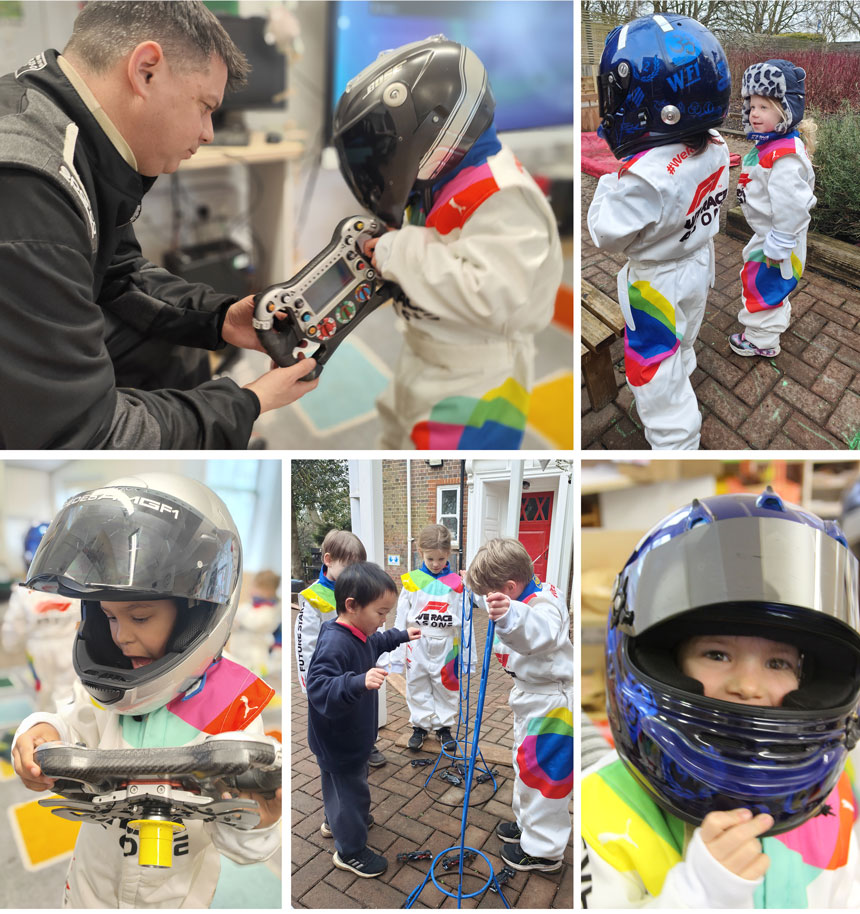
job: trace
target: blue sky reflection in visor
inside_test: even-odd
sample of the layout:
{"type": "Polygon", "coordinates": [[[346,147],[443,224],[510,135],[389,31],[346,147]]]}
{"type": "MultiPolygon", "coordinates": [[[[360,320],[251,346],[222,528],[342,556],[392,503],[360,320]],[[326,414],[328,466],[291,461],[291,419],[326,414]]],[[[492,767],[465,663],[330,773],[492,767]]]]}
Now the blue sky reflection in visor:
{"type": "Polygon", "coordinates": [[[219,603],[226,602],[232,592],[238,571],[239,551],[235,536],[230,530],[217,528],[186,503],[174,497],[143,489],[127,488],[105,488],[83,493],[68,500],[50,526],[30,568],[28,585],[68,595],[85,594],[95,595],[100,591],[125,591],[177,596],[219,603]]]}

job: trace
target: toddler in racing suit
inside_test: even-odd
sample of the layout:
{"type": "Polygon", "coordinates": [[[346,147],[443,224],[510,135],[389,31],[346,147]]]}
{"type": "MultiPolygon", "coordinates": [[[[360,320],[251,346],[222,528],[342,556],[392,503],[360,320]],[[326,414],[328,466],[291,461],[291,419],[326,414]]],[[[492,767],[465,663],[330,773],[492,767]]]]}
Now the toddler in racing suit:
{"type": "Polygon", "coordinates": [[[399,629],[416,626],[421,630],[422,639],[399,646],[390,659],[392,671],[402,672],[405,652],[407,687],[407,700],[413,732],[407,744],[409,749],[420,750],[428,732],[433,729],[446,752],[455,752],[457,746],[450,729],[456,723],[460,698],[459,674],[463,581],[450,568],[451,538],[449,529],[440,523],[423,527],[417,538],[417,545],[423,559],[421,568],[401,575],[403,586],[398,599],[395,627],[399,629]]]}
{"type": "Polygon", "coordinates": [[[582,774],[583,907],[599,909],[812,909],[855,908],[860,904],[860,847],[857,834],[856,749],[856,710],[860,687],[860,633],[857,629],[856,565],[837,526],[769,496],[744,493],[701,499],[665,517],[640,541],[617,581],[607,638],[607,705],[615,747],[582,774]],[[685,595],[653,584],[688,575],[697,578],[685,595]],[[782,569],[774,568],[776,555],[786,556],[782,569]],[[786,537],[793,538],[794,548],[786,552],[786,537]],[[757,542],[755,553],[741,544],[757,542]]]}
{"type": "Polygon", "coordinates": [[[755,145],[743,159],[743,171],[738,180],[737,193],[744,215],[753,231],[753,236],[743,249],[742,286],[742,306],[737,317],[744,331],[730,335],[731,350],[742,356],[774,357],[780,353],[780,336],[789,326],[791,310],[788,296],[797,286],[805,264],[807,228],[816,199],[813,193],[815,178],[810,156],[814,153],[816,126],[812,119],[804,119],[805,71],[786,60],[773,59],[750,66],[743,74],[742,88],[744,129],[755,145]]]}
{"type": "Polygon", "coordinates": [[[358,200],[394,230],[365,244],[365,252],[382,277],[400,284],[409,302],[396,304],[404,339],[391,384],[377,402],[382,428],[381,447],[396,449],[519,448],[523,439],[534,377],[534,335],[550,324],[562,273],[562,255],[556,220],[543,193],[508,147],[498,140],[493,123],[494,101],[485,69],[472,50],[438,35],[388,52],[350,81],[335,113],[334,138],[343,174],[358,200]]]}
{"type": "Polygon", "coordinates": [[[551,583],[541,583],[534,574],[532,562],[524,546],[516,539],[499,538],[488,541],[476,554],[465,576],[474,593],[484,596],[489,616],[495,623],[495,653],[514,683],[508,700],[513,713],[514,822],[502,822],[495,831],[503,844],[500,855],[505,865],[517,870],[555,872],[561,868],[563,855],[572,833],[569,806],[573,783],[573,739],[572,710],[573,650],[569,635],[570,615],[562,595],[551,583]]]}
{"type": "MultiPolygon", "coordinates": [[[[41,593],[18,583],[13,586],[2,624],[2,646],[8,653],[25,649],[28,663],[35,681],[37,710],[53,710],[56,702],[70,694],[76,677],[72,663],[72,648],[80,615],[79,601],[71,598],[41,593]]],[[[48,526],[47,522],[32,526],[25,536],[24,549],[24,564],[27,569],[48,526]]]]}
{"type": "MultiPolygon", "coordinates": [[[[81,624],[75,641],[74,662],[78,677],[72,697],[54,713],[38,712],[26,718],[16,732],[12,753],[15,770],[29,789],[43,792],[54,784],[33,759],[36,747],[54,739],[101,749],[145,749],[201,744],[211,735],[240,731],[250,737],[264,734],[260,715],[275,693],[266,683],[222,653],[239,598],[241,575],[241,543],[227,509],[215,494],[195,480],[165,474],[153,473],[116,480],[105,487],[70,498],[50,527],[30,569],[28,585],[49,592],[75,592],[81,595],[81,624]],[[116,543],[134,544],[124,551],[116,543]]],[[[281,789],[270,800],[259,794],[239,794],[258,801],[261,819],[254,830],[239,830],[217,820],[187,819],[173,838],[173,865],[169,868],[139,866],[137,854],[139,836],[128,820],[117,818],[104,825],[83,820],[62,895],[64,907],[209,907],[218,882],[221,853],[240,865],[266,860],[280,849],[281,789]]]]}
{"type": "Polygon", "coordinates": [[[367,560],[365,547],[353,532],[342,530],[330,530],[324,538],[321,546],[322,566],[318,580],[299,594],[298,602],[299,610],[294,629],[297,670],[302,692],[306,694],[306,677],[323,622],[335,618],[334,585],[340,573],[346,566],[367,560]]]}
{"type": "Polygon", "coordinates": [[[653,449],[698,449],[700,440],[701,416],[690,378],[697,365],[694,346],[705,312],[708,291],[714,280],[714,237],[719,229],[719,210],[727,194],[729,182],[729,151],[716,130],[728,111],[730,79],[726,57],[717,39],[694,19],[665,14],[635,20],[609,34],[600,64],[601,134],[622,164],[618,172],[602,176],[587,214],[591,239],[600,250],[623,253],[629,260],[617,276],[618,299],[625,322],[624,350],[625,372],[646,437],[653,449]]]}

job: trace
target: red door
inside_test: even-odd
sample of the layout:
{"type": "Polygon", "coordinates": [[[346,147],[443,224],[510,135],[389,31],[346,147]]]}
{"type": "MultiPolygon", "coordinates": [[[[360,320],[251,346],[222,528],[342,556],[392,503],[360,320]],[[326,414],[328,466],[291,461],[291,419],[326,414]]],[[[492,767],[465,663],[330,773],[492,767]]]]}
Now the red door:
{"type": "Polygon", "coordinates": [[[534,564],[535,574],[544,582],[547,569],[547,556],[549,546],[554,492],[527,492],[522,495],[519,531],[519,540],[525,547],[534,564]]]}

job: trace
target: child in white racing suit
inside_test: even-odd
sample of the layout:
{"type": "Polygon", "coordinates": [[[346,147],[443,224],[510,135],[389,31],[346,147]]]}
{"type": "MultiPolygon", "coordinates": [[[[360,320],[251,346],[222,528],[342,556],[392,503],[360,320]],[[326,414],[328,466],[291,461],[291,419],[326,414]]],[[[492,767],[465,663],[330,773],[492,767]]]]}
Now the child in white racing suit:
{"type": "Polygon", "coordinates": [[[629,261],[618,275],[618,298],[625,321],[625,372],[646,437],[652,449],[699,449],[701,416],[690,378],[696,367],[695,345],[714,278],[713,239],[719,229],[719,208],[729,192],[729,151],[715,129],[727,115],[731,82],[725,55],[716,37],[692,18],[665,14],[635,20],[609,34],[600,64],[602,135],[622,163],[619,172],[602,176],[588,211],[588,228],[595,245],[602,250],[625,253],[629,261]]]}
{"type": "Polygon", "coordinates": [[[264,676],[277,670],[278,664],[271,664],[270,656],[275,640],[274,634],[281,621],[281,610],[278,595],[280,576],[271,570],[262,570],[254,576],[249,602],[240,602],[227,648],[232,656],[258,675],[264,676]]]}
{"type": "Polygon", "coordinates": [[[513,766],[515,775],[512,804],[515,821],[500,823],[495,833],[504,844],[500,855],[504,864],[518,870],[552,872],[560,870],[571,833],[569,806],[573,783],[573,651],[569,635],[570,614],[562,596],[553,584],[538,581],[526,548],[516,539],[498,538],[488,541],[476,554],[466,574],[466,581],[476,594],[484,595],[489,616],[495,623],[495,653],[514,683],[508,700],[513,713],[513,766]]]}
{"type": "Polygon", "coordinates": [[[737,317],[744,331],[730,335],[731,349],[740,356],[773,358],[780,353],[780,336],[789,326],[791,310],[788,296],[797,286],[805,265],[806,239],[811,210],[817,202],[814,193],[815,177],[810,156],[814,153],[816,126],[812,119],[804,119],[805,95],[805,71],[786,60],[774,59],[751,65],[743,74],[742,88],[744,129],[755,145],[743,159],[743,171],[738,179],[737,194],[744,214],[754,234],[743,250],[742,285],[742,306],[737,317]]]}
{"type": "Polygon", "coordinates": [[[534,335],[550,323],[562,273],[562,255],[556,220],[543,193],[509,149],[497,139],[493,123],[494,101],[484,66],[469,48],[438,35],[386,53],[351,80],[335,112],[334,138],[343,174],[359,202],[396,230],[365,243],[365,251],[377,272],[401,286],[409,301],[397,305],[404,341],[391,384],[377,402],[382,428],[381,447],[430,449],[519,448],[524,434],[534,377],[534,335]]]}
{"type": "Polygon", "coordinates": [[[785,502],[770,490],[761,495],[745,493],[702,498],[666,517],[642,538],[616,581],[606,642],[607,709],[615,747],[582,775],[583,905],[590,908],[855,909],[860,901],[860,850],[856,831],[858,800],[849,752],[858,739],[856,709],[860,694],[860,632],[858,628],[857,565],[837,525],[785,502]]]}
{"type": "Polygon", "coordinates": [[[461,614],[464,588],[460,576],[450,570],[451,533],[445,525],[434,524],[423,527],[418,535],[417,545],[423,559],[422,567],[401,575],[402,587],[398,600],[395,628],[419,627],[422,636],[419,640],[401,645],[390,657],[392,670],[402,673],[405,653],[407,688],[407,700],[413,732],[407,744],[409,749],[420,750],[428,732],[433,730],[446,752],[455,752],[457,745],[450,730],[457,720],[460,692],[458,673],[461,647],[461,614]]]}
{"type": "MultiPolygon", "coordinates": [[[[75,642],[74,663],[79,678],[72,698],[54,714],[39,712],[24,719],[16,734],[12,752],[15,771],[30,790],[44,791],[54,784],[33,759],[36,747],[54,739],[101,749],[145,749],[200,744],[212,735],[239,731],[251,737],[264,735],[260,714],[275,693],[264,681],[221,654],[238,601],[241,577],[241,542],[225,505],[208,488],[191,479],[154,473],[121,479],[69,499],[49,529],[31,567],[28,585],[51,592],[72,591],[82,595],[82,622],[75,642]]],[[[185,829],[174,833],[172,868],[139,866],[136,830],[121,818],[103,825],[83,820],[67,876],[62,904],[67,907],[209,907],[218,881],[221,853],[240,865],[266,860],[280,849],[281,789],[269,800],[258,794],[241,794],[257,801],[261,819],[254,830],[239,830],[219,821],[185,820],[185,829]]]]}
{"type": "MultiPolygon", "coordinates": [[[[54,710],[57,701],[70,695],[76,678],[72,662],[72,648],[80,615],[79,601],[68,597],[44,594],[18,583],[13,586],[2,624],[2,644],[5,651],[12,652],[24,649],[35,681],[37,710],[54,710]]],[[[32,525],[25,536],[24,551],[24,566],[28,569],[36,550],[48,527],[47,523],[32,525]]]]}
{"type": "Polygon", "coordinates": [[[318,580],[301,592],[298,599],[299,611],[295,626],[295,647],[298,677],[303,693],[306,694],[306,677],[323,621],[335,619],[334,585],[340,572],[350,564],[366,561],[366,550],[357,536],[350,531],[330,530],[324,538],[321,546],[322,566],[318,580]]]}

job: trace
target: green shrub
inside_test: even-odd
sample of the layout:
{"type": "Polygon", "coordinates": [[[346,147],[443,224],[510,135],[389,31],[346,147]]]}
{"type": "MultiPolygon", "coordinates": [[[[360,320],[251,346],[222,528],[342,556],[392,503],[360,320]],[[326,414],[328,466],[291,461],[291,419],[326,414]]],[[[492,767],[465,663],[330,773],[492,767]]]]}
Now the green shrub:
{"type": "Polygon", "coordinates": [[[799,32],[784,32],[773,36],[776,38],[787,38],[798,41],[817,42],[822,44],[826,43],[826,38],[822,33],[799,32]]]}
{"type": "Polygon", "coordinates": [[[817,148],[814,157],[816,176],[815,192],[818,202],[812,212],[812,230],[855,244],[860,243],[860,183],[857,166],[860,147],[860,112],[845,102],[838,114],[818,119],[817,148]]]}

